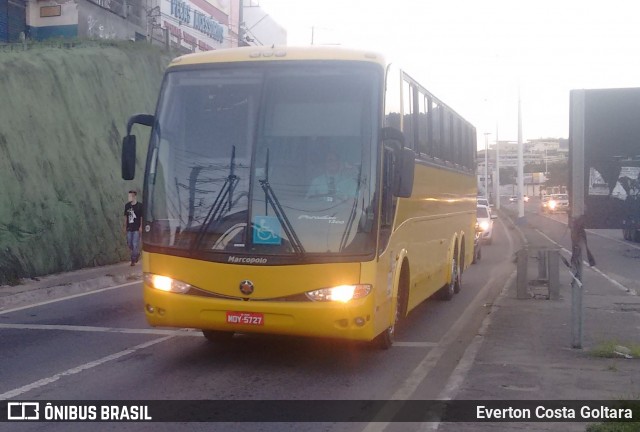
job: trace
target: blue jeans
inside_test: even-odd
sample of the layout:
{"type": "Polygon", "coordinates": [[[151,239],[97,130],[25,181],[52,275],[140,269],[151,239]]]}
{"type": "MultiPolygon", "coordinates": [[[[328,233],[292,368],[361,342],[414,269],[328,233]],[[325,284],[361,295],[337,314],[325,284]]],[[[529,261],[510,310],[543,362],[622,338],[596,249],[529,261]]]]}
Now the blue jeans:
{"type": "Polygon", "coordinates": [[[140,231],[127,231],[127,243],[129,248],[131,252],[131,261],[138,261],[140,254],[140,231]]]}

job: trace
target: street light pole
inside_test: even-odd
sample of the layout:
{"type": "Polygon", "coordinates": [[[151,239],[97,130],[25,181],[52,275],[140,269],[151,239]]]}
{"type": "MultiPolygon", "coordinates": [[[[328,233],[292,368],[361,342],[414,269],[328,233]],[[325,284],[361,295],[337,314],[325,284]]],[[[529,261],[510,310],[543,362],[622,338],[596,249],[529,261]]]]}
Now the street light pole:
{"type": "Polygon", "coordinates": [[[500,175],[499,168],[500,170],[499,157],[499,150],[498,129],[498,125],[496,122],[496,175],[494,181],[496,184],[496,193],[495,198],[496,208],[500,210],[500,175]]]}
{"type": "Polygon", "coordinates": [[[524,172],[523,150],[522,127],[521,102],[520,90],[518,90],[518,180],[517,178],[518,186],[518,223],[524,223],[525,219],[524,208],[524,172]]]}
{"type": "Polygon", "coordinates": [[[491,134],[487,132],[484,133],[485,137],[485,159],[484,180],[485,178],[484,184],[484,188],[485,198],[489,199],[488,187],[489,189],[488,180],[488,136],[491,134]]]}

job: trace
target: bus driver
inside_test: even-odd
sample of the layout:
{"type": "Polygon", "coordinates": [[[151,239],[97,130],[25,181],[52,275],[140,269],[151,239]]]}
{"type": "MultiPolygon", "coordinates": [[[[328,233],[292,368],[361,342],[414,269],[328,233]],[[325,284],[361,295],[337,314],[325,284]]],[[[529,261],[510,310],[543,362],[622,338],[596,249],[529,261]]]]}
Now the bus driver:
{"type": "Polygon", "coordinates": [[[345,200],[357,197],[357,183],[356,179],[348,174],[338,156],[336,152],[331,151],[327,153],[324,166],[325,172],[312,180],[309,190],[307,194],[307,198],[316,198],[320,197],[329,201],[336,199],[345,200]]]}

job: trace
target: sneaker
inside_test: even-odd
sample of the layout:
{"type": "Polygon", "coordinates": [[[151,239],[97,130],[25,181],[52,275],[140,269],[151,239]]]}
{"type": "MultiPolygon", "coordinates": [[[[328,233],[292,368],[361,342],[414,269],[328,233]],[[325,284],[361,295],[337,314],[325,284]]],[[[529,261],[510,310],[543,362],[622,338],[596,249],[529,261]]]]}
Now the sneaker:
{"type": "Polygon", "coordinates": [[[136,261],[132,260],[130,266],[135,266],[135,262],[136,261]]]}

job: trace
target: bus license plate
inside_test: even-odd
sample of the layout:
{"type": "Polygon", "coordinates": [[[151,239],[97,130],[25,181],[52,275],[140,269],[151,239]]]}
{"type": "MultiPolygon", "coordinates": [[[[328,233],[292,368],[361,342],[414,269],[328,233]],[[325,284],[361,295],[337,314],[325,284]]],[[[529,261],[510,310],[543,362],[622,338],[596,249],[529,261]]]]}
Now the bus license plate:
{"type": "Polygon", "coordinates": [[[264,315],[261,313],[245,312],[241,312],[227,311],[226,315],[226,319],[227,323],[234,324],[261,326],[264,324],[264,315]]]}

